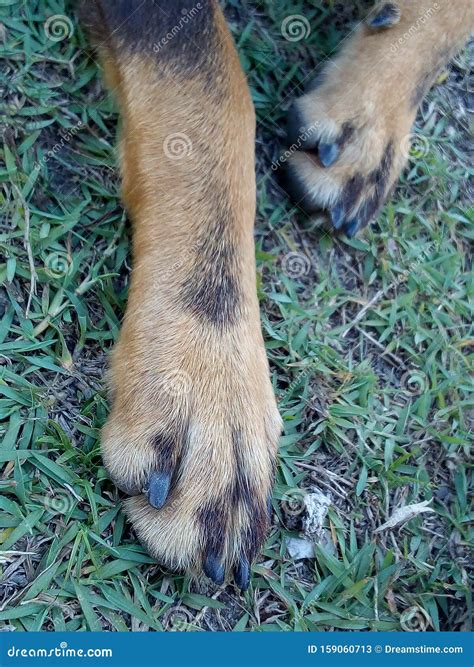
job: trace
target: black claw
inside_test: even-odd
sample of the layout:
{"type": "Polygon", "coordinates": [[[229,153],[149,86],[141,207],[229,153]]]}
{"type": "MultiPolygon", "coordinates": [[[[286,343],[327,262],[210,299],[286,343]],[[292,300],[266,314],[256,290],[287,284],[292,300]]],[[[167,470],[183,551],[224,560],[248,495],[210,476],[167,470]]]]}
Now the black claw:
{"type": "Polygon", "coordinates": [[[238,566],[234,570],[234,579],[237,586],[243,591],[247,590],[250,582],[250,569],[248,561],[245,557],[242,557],[239,562],[238,566]]]}
{"type": "Polygon", "coordinates": [[[224,581],[225,573],[225,569],[219,557],[216,554],[210,553],[206,555],[203,564],[203,570],[206,576],[210,578],[216,585],[221,585],[224,581]]]}
{"type": "Polygon", "coordinates": [[[337,159],[339,157],[340,149],[339,145],[336,143],[329,144],[327,143],[320,143],[318,152],[320,161],[323,167],[327,168],[331,166],[337,159]]]}
{"type": "Polygon", "coordinates": [[[357,218],[356,218],[349,221],[345,229],[345,233],[348,238],[353,238],[356,234],[360,227],[361,223],[361,221],[357,218]]]}
{"type": "Polygon", "coordinates": [[[146,493],[149,504],[156,509],[161,509],[164,505],[167,499],[170,487],[171,476],[170,473],[162,472],[153,472],[150,476],[149,481],[149,485],[146,493]]]}
{"type": "Polygon", "coordinates": [[[394,3],[389,2],[384,4],[382,7],[368,18],[367,23],[371,28],[383,28],[390,27],[398,23],[401,17],[401,12],[399,7],[394,3]]]}
{"type": "Polygon", "coordinates": [[[345,219],[345,210],[342,204],[336,204],[330,211],[330,215],[332,224],[335,229],[338,230],[340,229],[345,219]]]}

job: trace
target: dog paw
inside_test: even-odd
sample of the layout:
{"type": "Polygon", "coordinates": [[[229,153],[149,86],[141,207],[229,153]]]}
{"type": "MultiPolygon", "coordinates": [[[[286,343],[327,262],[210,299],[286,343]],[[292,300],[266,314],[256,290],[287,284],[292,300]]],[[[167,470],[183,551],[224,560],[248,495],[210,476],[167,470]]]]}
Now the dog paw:
{"type": "Polygon", "coordinates": [[[411,133],[419,100],[423,63],[409,63],[401,54],[391,53],[390,38],[391,26],[399,23],[400,16],[394,3],[385,3],[348,42],[335,60],[327,63],[305,94],[294,102],[288,117],[288,148],[285,169],[285,186],[295,202],[309,214],[326,210],[331,228],[352,237],[376,216],[393,188],[409,156],[411,133]]]}
{"type": "Polygon", "coordinates": [[[269,378],[268,365],[259,327],[237,327],[227,331],[218,331],[184,318],[179,324],[163,321],[158,327],[155,320],[129,315],[126,319],[119,342],[112,356],[110,379],[113,397],[113,408],[102,437],[103,458],[111,478],[120,489],[133,497],[125,501],[125,510],[140,540],[152,556],[170,569],[198,573],[202,571],[218,585],[232,574],[237,585],[243,590],[248,586],[252,561],[260,549],[269,525],[269,506],[281,423],[269,378]]]}

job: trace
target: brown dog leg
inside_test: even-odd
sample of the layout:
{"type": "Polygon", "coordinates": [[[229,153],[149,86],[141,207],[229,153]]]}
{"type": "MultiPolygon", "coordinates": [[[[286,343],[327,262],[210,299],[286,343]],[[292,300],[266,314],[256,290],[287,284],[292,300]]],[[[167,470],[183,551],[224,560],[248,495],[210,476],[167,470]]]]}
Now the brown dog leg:
{"type": "Polygon", "coordinates": [[[218,584],[231,571],[241,589],[249,584],[249,568],[264,539],[268,525],[268,503],[281,424],[269,378],[269,371],[261,333],[256,287],[253,231],[255,208],[254,139],[255,117],[250,95],[235,49],[217,2],[168,1],[159,3],[102,0],[85,3],[86,17],[95,35],[109,84],[115,89],[122,117],[121,147],[124,201],[133,222],[133,273],[127,310],[119,341],[113,353],[110,376],[113,393],[112,412],[103,432],[102,447],[106,467],[118,487],[134,497],[126,502],[126,511],[138,535],[151,554],[171,568],[203,571],[218,584]]]}

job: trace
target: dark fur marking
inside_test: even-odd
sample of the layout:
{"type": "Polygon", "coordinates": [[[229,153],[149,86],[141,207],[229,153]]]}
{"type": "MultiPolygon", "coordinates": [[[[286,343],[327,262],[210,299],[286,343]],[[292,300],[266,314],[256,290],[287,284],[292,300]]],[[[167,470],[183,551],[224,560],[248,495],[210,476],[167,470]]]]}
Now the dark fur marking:
{"type": "Polygon", "coordinates": [[[246,466],[241,447],[241,433],[239,429],[235,429],[233,436],[233,447],[235,459],[235,465],[236,475],[233,487],[232,494],[234,504],[241,502],[248,508],[251,508],[254,501],[255,493],[251,486],[249,479],[246,473],[246,466]]]}
{"type": "MultiPolygon", "coordinates": [[[[236,465],[236,475],[232,490],[232,499],[234,504],[241,503],[245,506],[249,519],[249,524],[244,530],[242,534],[242,552],[249,563],[254,559],[267,533],[270,518],[267,500],[262,501],[258,492],[254,489],[246,473],[246,466],[241,447],[241,433],[239,429],[235,429],[233,436],[233,446],[236,465]]],[[[272,461],[271,469],[273,478],[275,463],[272,461]]]]}
{"type": "Polygon", "coordinates": [[[223,499],[210,501],[198,511],[197,519],[203,532],[205,545],[205,553],[218,556],[222,553],[225,543],[227,524],[227,519],[228,515],[225,509],[226,504],[223,499]]]}
{"type": "Polygon", "coordinates": [[[382,202],[380,198],[375,192],[367,199],[361,208],[358,214],[358,220],[357,231],[363,227],[373,218],[380,207],[382,202]]]}
{"type": "Polygon", "coordinates": [[[213,225],[207,227],[205,237],[196,250],[195,264],[192,271],[182,288],[182,297],[185,307],[192,311],[195,315],[221,328],[233,325],[236,321],[240,313],[241,303],[241,295],[238,280],[237,254],[235,245],[230,236],[229,230],[233,225],[233,214],[223,202],[219,201],[214,208],[215,221],[213,225]]]}
{"type": "Polygon", "coordinates": [[[378,168],[371,172],[369,176],[369,181],[376,186],[376,189],[384,191],[387,179],[388,179],[393,164],[394,152],[393,142],[391,140],[386,147],[382,159],[378,168]]]}
{"type": "Polygon", "coordinates": [[[176,436],[166,433],[162,433],[154,436],[151,443],[155,452],[156,462],[156,469],[160,471],[171,472],[176,462],[176,453],[178,445],[176,436]]]}
{"type": "Polygon", "coordinates": [[[365,178],[361,174],[357,174],[349,180],[343,190],[340,201],[344,211],[348,213],[355,203],[363,189],[365,184],[365,178]]]}
{"type": "Polygon", "coordinates": [[[266,536],[269,523],[268,511],[266,502],[262,502],[255,497],[252,503],[252,507],[248,509],[249,521],[249,525],[244,529],[241,537],[242,541],[242,550],[250,562],[254,559],[258,551],[266,536]]]}
{"type": "Polygon", "coordinates": [[[213,64],[217,37],[214,22],[215,3],[211,0],[82,0],[80,8],[81,18],[88,27],[95,40],[101,42],[108,42],[135,52],[144,52],[158,57],[160,61],[172,61],[176,63],[176,68],[181,74],[194,74],[198,68],[204,66],[207,72],[213,64]]]}
{"type": "Polygon", "coordinates": [[[393,162],[394,154],[393,142],[391,140],[387,145],[379,167],[372,172],[369,177],[369,182],[374,185],[374,192],[365,202],[358,215],[360,223],[359,228],[367,224],[375,215],[383,203],[387,187],[387,183],[389,179],[393,162]]]}
{"type": "Polygon", "coordinates": [[[355,131],[354,127],[349,121],[343,124],[341,132],[336,142],[342,147],[353,135],[355,131]]]}
{"type": "Polygon", "coordinates": [[[357,202],[366,182],[365,178],[361,174],[357,174],[347,182],[342,191],[341,195],[329,212],[331,222],[334,228],[338,230],[342,228],[346,223],[346,218],[357,202]]]}
{"type": "Polygon", "coordinates": [[[394,159],[394,150],[393,143],[391,140],[387,145],[378,168],[373,170],[366,179],[358,174],[348,181],[339,200],[330,212],[333,225],[337,230],[343,227],[349,237],[352,238],[358,230],[365,226],[375,215],[383,203],[394,159]],[[346,217],[355,206],[362,192],[373,186],[371,195],[362,200],[359,210],[347,220],[346,217]]]}
{"type": "Polygon", "coordinates": [[[176,486],[181,469],[181,462],[185,457],[189,441],[189,424],[183,421],[174,432],[166,432],[158,433],[151,439],[151,444],[155,453],[155,470],[159,472],[164,472],[172,474],[172,487],[176,486]]]}
{"type": "Polygon", "coordinates": [[[316,146],[318,141],[317,126],[308,127],[303,114],[299,109],[297,104],[293,103],[287,115],[287,145],[294,150],[307,150],[312,149],[316,146]]]}

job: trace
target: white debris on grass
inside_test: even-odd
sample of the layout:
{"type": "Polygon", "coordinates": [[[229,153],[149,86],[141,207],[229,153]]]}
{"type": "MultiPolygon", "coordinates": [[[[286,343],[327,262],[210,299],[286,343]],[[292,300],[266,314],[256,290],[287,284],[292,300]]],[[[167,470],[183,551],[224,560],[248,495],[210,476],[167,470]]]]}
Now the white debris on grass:
{"type": "Polygon", "coordinates": [[[313,558],[315,555],[315,545],[310,539],[306,538],[300,538],[288,537],[286,540],[286,544],[288,551],[289,556],[294,560],[300,560],[308,558],[313,558]]]}
{"type": "Polygon", "coordinates": [[[388,520],[380,526],[374,530],[374,533],[378,533],[388,529],[396,528],[409,521],[418,515],[425,512],[435,512],[432,508],[427,506],[431,503],[431,500],[404,506],[396,509],[388,520]]]}
{"type": "Polygon", "coordinates": [[[286,544],[289,555],[294,561],[315,557],[315,544],[319,543],[332,553],[334,550],[329,530],[322,528],[329,508],[332,502],[330,497],[314,487],[305,494],[303,499],[304,515],[302,520],[303,534],[301,537],[287,537],[286,544]]]}
{"type": "Polygon", "coordinates": [[[303,519],[303,529],[306,536],[314,538],[318,536],[322,529],[327,513],[332,501],[330,496],[327,495],[317,489],[313,489],[311,492],[306,494],[304,498],[305,511],[305,515],[303,519]]]}

